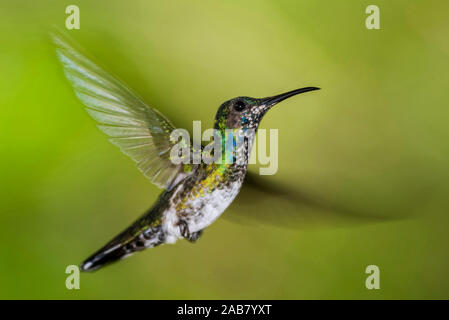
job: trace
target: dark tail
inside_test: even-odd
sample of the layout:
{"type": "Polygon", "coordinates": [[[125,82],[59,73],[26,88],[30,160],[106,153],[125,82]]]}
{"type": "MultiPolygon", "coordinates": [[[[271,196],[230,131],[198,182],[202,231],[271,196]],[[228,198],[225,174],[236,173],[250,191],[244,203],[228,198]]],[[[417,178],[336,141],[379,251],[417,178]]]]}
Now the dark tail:
{"type": "Polygon", "coordinates": [[[161,229],[160,218],[156,216],[154,208],[153,208],[124,231],[87,259],[81,264],[81,270],[89,272],[93,271],[119,260],[129,256],[138,251],[148,248],[154,247],[164,242],[164,234],[161,229]]]}

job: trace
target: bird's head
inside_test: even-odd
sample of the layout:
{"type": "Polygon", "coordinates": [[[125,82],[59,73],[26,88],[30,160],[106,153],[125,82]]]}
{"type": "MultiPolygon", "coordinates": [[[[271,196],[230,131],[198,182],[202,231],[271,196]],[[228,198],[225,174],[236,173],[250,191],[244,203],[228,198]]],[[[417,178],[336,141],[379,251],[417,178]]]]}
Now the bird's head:
{"type": "Polygon", "coordinates": [[[258,126],[261,120],[268,110],[278,103],[297,94],[320,89],[316,87],[305,87],[274,96],[261,99],[241,96],[231,99],[223,103],[218,109],[215,120],[215,129],[221,130],[228,129],[257,129],[258,126]]]}

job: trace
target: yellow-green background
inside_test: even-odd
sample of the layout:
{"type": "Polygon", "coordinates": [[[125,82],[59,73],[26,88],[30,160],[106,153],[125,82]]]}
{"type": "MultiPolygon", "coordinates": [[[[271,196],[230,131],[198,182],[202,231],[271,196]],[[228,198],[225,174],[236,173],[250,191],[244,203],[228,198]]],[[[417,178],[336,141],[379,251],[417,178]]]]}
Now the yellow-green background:
{"type": "Polygon", "coordinates": [[[354,1],[244,1],[240,0],[174,1],[0,1],[0,298],[157,298],[201,298],[205,299],[242,298],[292,299],[303,298],[449,298],[449,110],[449,26],[447,1],[354,1]],[[189,124],[191,120],[203,120],[203,128],[210,127],[218,104],[237,95],[266,96],[308,85],[322,86],[322,91],[305,94],[284,102],[266,116],[261,127],[279,129],[279,171],[267,181],[285,184],[330,205],[334,210],[294,205],[281,199],[250,196],[236,201],[195,246],[185,241],[149,250],[93,274],[81,275],[81,290],[68,291],[65,287],[65,266],[79,263],[153,204],[159,192],[134,166],[133,162],[107,141],[76,99],[57,62],[47,32],[50,25],[64,26],[66,5],[77,4],[81,11],[81,29],[68,32],[100,62],[176,123],[189,124]],[[371,3],[381,7],[381,30],[365,29],[365,7],[371,3]],[[381,271],[381,289],[369,291],[365,288],[365,266],[377,264],[381,271]]]}

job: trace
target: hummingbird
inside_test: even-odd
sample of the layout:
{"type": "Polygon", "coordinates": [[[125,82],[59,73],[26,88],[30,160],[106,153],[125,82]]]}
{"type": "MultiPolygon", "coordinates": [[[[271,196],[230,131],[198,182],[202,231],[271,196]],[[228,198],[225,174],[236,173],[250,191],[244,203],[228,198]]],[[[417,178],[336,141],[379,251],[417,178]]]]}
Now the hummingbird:
{"type": "MultiPolygon", "coordinates": [[[[181,238],[194,243],[202,236],[203,230],[213,223],[233,201],[241,189],[248,168],[248,160],[218,163],[176,164],[170,159],[170,151],[174,144],[169,134],[176,128],[165,116],[156,109],[149,106],[135,93],[124,84],[89,59],[75,42],[61,33],[51,33],[58,59],[61,63],[66,77],[73,87],[77,97],[85,106],[88,113],[98,124],[98,128],[109,137],[109,141],[118,147],[137,164],[137,168],[151,181],[163,190],[153,206],[122,232],[85,260],[79,268],[83,271],[93,271],[129,256],[136,252],[164,244],[172,244],[181,238]]],[[[216,112],[214,127],[226,139],[225,129],[242,130],[250,133],[245,135],[242,154],[249,155],[257,129],[264,115],[274,106],[284,100],[299,94],[320,89],[317,87],[305,87],[265,98],[255,98],[244,96],[233,98],[221,104],[216,112]]]]}

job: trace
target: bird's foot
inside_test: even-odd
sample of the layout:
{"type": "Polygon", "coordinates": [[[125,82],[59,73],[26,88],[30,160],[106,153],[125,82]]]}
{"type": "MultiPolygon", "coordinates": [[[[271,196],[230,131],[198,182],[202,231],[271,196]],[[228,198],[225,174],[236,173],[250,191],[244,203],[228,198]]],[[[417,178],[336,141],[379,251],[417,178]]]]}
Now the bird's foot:
{"type": "Polygon", "coordinates": [[[190,237],[186,239],[194,244],[201,236],[203,232],[203,230],[201,230],[190,234],[190,237]]]}
{"type": "Polygon", "coordinates": [[[184,220],[180,220],[178,223],[179,229],[182,236],[184,238],[193,243],[194,242],[195,242],[199,239],[203,232],[203,230],[191,233],[188,226],[187,222],[184,220]]]}
{"type": "Polygon", "coordinates": [[[189,238],[190,236],[190,231],[187,222],[184,220],[179,220],[178,225],[181,235],[185,238],[189,238]]]}

